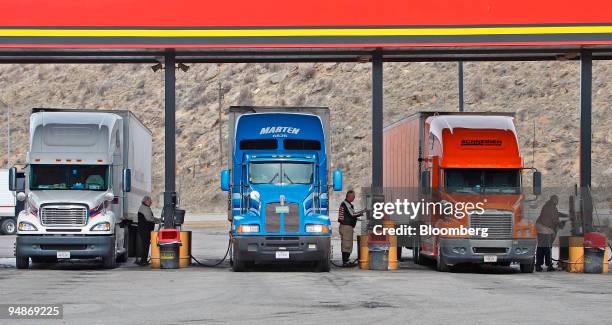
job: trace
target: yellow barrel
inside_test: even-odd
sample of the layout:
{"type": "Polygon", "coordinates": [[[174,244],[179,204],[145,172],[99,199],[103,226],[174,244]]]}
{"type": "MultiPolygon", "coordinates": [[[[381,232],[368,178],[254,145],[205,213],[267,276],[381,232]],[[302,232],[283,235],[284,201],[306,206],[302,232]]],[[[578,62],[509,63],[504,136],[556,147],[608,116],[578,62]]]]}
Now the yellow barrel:
{"type": "Polygon", "coordinates": [[[179,251],[179,267],[182,268],[187,267],[191,265],[191,239],[192,231],[181,231],[180,234],[181,245],[179,251]]]}
{"type": "Polygon", "coordinates": [[[603,273],[608,273],[609,263],[608,258],[609,260],[609,252],[607,247],[604,254],[603,269],[603,273]]]}
{"type": "Polygon", "coordinates": [[[569,239],[569,256],[567,264],[567,271],[574,273],[582,273],[584,269],[584,237],[572,236],[569,239]]]}
{"type": "MultiPolygon", "coordinates": [[[[388,269],[391,270],[397,270],[398,268],[397,251],[397,237],[394,235],[388,235],[389,248],[388,255],[388,269]]],[[[383,224],[384,228],[388,229],[393,228],[395,227],[395,223],[393,221],[387,220],[383,222],[383,224]]]]}
{"type": "Polygon", "coordinates": [[[366,235],[361,235],[363,236],[358,236],[359,250],[359,268],[365,270],[369,269],[369,259],[368,240],[368,236],[366,235]]]}
{"type": "Polygon", "coordinates": [[[152,233],[151,231],[151,243],[150,247],[151,251],[150,253],[151,259],[151,268],[158,269],[160,268],[160,255],[158,243],[158,233],[157,231],[153,231],[152,233]]]}
{"type": "MultiPolygon", "coordinates": [[[[192,231],[181,231],[180,234],[181,245],[179,251],[179,267],[182,268],[187,267],[191,265],[190,258],[191,260],[191,239],[192,231]]],[[[158,232],[154,231],[151,234],[151,267],[155,269],[160,269],[160,256],[158,242],[158,232]]]]}

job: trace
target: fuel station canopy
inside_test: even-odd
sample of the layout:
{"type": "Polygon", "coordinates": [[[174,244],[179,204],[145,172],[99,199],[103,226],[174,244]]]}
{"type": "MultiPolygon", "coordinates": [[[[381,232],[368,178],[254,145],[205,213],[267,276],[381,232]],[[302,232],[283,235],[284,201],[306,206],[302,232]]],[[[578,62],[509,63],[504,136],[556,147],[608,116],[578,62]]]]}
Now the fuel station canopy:
{"type": "Polygon", "coordinates": [[[218,61],[244,62],[249,61],[293,60],[360,61],[374,49],[381,51],[384,61],[403,61],[521,59],[569,59],[577,57],[571,52],[587,47],[592,50],[595,57],[609,57],[612,53],[612,2],[604,0],[571,1],[567,0],[333,0],[288,1],[284,0],[243,0],[221,1],[181,0],[101,0],[97,1],[63,0],[46,1],[34,0],[0,0],[2,15],[0,22],[0,45],[3,61],[35,61],[44,57],[51,61],[150,61],[151,56],[164,55],[155,49],[176,48],[177,61],[209,62],[218,61]]]}
{"type": "MultiPolygon", "coordinates": [[[[100,0],[94,1],[72,0],[0,0],[0,63],[162,63],[172,67],[177,63],[256,62],[372,62],[372,186],[382,186],[383,62],[431,61],[554,60],[581,60],[581,120],[580,187],[589,187],[591,182],[591,89],[592,59],[612,59],[612,2],[608,0],[360,0],[318,0],[298,1],[276,0],[237,0],[215,1],[189,0],[100,0]]],[[[169,207],[173,201],[175,177],[175,69],[165,69],[165,159],[166,179],[165,206],[169,207]]]]}

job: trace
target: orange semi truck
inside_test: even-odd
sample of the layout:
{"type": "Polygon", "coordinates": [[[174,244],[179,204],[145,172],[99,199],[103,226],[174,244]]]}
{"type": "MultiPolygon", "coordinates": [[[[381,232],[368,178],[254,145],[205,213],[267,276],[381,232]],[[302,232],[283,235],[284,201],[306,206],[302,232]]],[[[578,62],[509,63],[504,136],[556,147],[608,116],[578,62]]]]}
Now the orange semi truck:
{"type": "MultiPolygon", "coordinates": [[[[384,131],[383,178],[385,201],[405,200],[417,202],[422,200],[461,208],[472,204],[481,208],[470,211],[464,210],[465,214],[450,213],[433,208],[409,218],[396,215],[389,216],[401,227],[413,226],[417,230],[414,234],[398,237],[398,251],[401,252],[401,247],[412,248],[414,262],[420,264],[426,258],[435,260],[438,271],[446,271],[455,265],[463,263],[489,263],[508,266],[512,263],[519,263],[521,271],[527,273],[533,272],[537,236],[534,221],[523,217],[522,208],[525,197],[522,186],[524,168],[512,114],[500,113],[444,113],[420,112],[386,127],[384,131]],[[487,236],[454,232],[449,228],[486,229],[487,236]],[[435,227],[438,232],[426,231],[435,227]]],[[[537,196],[541,190],[541,174],[533,169],[533,192],[537,196]]]]}

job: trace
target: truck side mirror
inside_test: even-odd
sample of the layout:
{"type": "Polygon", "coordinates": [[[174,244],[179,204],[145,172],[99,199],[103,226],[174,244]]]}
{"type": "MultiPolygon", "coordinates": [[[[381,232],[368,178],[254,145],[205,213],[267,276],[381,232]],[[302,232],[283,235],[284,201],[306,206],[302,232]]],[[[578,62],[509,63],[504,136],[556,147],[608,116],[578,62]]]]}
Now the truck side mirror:
{"type": "Polygon", "coordinates": [[[221,190],[224,191],[229,191],[230,189],[230,171],[226,169],[224,170],[222,170],[220,176],[221,190]]]}
{"type": "Polygon", "coordinates": [[[9,170],[9,191],[18,191],[17,186],[17,172],[16,167],[11,167],[9,170]]]}
{"type": "Polygon", "coordinates": [[[343,184],[341,183],[343,182],[342,177],[342,171],[340,170],[334,170],[333,173],[333,190],[336,191],[342,191],[343,184]]]}
{"type": "Polygon", "coordinates": [[[429,194],[431,186],[430,185],[430,171],[422,171],[421,174],[421,189],[422,193],[427,194],[429,194]]]}
{"type": "Polygon", "coordinates": [[[123,172],[123,192],[127,192],[126,193],[131,191],[131,170],[129,169],[124,169],[123,172]]]}
{"type": "Polygon", "coordinates": [[[542,177],[541,172],[537,171],[536,170],[533,174],[533,194],[536,195],[540,195],[542,191],[542,177]]]}

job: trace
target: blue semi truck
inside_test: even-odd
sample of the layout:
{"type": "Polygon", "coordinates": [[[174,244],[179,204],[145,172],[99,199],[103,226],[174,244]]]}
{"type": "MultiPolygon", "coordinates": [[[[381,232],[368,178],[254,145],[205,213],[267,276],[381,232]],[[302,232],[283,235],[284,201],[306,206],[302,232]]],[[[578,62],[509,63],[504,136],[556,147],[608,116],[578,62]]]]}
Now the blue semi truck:
{"type": "MultiPolygon", "coordinates": [[[[328,206],[329,120],[329,109],[322,107],[270,107],[232,106],[229,112],[229,169],[221,171],[221,189],[228,192],[228,218],[232,224],[231,231],[232,250],[231,263],[234,271],[243,271],[255,263],[288,263],[307,262],[320,271],[330,271],[331,229],[328,206]]],[[[342,188],[342,173],[337,169],[333,174],[333,189],[339,192],[342,188]]]]}

